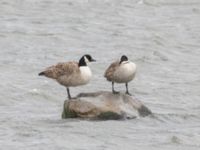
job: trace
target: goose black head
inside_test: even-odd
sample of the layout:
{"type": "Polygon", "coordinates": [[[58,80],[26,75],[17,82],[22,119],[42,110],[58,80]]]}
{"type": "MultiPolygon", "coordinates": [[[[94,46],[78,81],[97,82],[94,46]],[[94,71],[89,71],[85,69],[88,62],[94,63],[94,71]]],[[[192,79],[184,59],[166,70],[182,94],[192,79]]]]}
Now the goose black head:
{"type": "Polygon", "coordinates": [[[79,66],[87,66],[88,61],[89,62],[92,62],[97,61],[90,56],[92,55],[86,54],[84,55],[83,55],[79,61],[79,66]]]}
{"type": "Polygon", "coordinates": [[[127,62],[128,61],[128,57],[124,55],[123,55],[120,60],[120,64],[124,62],[127,62]]]}

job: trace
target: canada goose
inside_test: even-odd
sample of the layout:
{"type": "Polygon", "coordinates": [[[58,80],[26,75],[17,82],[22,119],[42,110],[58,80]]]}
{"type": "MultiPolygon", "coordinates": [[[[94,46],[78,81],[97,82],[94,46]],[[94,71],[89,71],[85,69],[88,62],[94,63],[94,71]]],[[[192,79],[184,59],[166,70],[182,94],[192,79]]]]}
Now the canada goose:
{"type": "Polygon", "coordinates": [[[112,91],[114,94],[119,93],[114,90],[114,83],[125,83],[126,89],[126,94],[127,94],[131,95],[128,90],[128,82],[130,82],[135,77],[136,69],[136,64],[132,63],[134,62],[129,61],[127,56],[123,55],[120,60],[120,61],[113,62],[107,69],[105,72],[104,76],[108,81],[112,82],[112,91]]]}
{"type": "Polygon", "coordinates": [[[57,82],[66,87],[68,95],[68,98],[71,99],[71,97],[69,87],[73,87],[83,85],[88,83],[91,78],[92,74],[91,70],[90,69],[87,65],[88,62],[96,61],[91,56],[87,54],[87,55],[82,56],[79,62],[73,62],[75,61],[59,63],[55,65],[49,67],[44,71],[39,73],[38,75],[41,76],[45,76],[49,78],[55,79],[57,82]]]}

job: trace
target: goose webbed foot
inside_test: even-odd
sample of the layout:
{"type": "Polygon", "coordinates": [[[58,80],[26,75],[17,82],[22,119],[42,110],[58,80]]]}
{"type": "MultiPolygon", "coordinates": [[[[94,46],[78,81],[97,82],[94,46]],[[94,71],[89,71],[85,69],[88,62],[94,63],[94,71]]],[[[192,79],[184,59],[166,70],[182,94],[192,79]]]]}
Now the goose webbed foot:
{"type": "Polygon", "coordinates": [[[117,91],[112,91],[114,95],[115,94],[119,94],[121,92],[117,91]]]}
{"type": "Polygon", "coordinates": [[[68,96],[68,99],[71,100],[73,98],[70,96],[68,96]]]}
{"type": "Polygon", "coordinates": [[[119,94],[120,92],[114,90],[114,82],[112,82],[112,90],[113,94],[119,94]]]}
{"type": "Polygon", "coordinates": [[[130,96],[132,96],[132,94],[131,94],[127,91],[126,90],[126,94],[130,96]]]}

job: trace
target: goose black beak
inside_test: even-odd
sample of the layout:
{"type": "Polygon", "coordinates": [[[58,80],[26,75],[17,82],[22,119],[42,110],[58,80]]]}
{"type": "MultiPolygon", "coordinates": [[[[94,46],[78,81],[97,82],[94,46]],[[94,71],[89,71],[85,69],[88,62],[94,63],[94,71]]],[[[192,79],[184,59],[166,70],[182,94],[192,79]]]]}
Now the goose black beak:
{"type": "Polygon", "coordinates": [[[91,62],[96,62],[96,60],[95,59],[91,59],[91,62]]]}

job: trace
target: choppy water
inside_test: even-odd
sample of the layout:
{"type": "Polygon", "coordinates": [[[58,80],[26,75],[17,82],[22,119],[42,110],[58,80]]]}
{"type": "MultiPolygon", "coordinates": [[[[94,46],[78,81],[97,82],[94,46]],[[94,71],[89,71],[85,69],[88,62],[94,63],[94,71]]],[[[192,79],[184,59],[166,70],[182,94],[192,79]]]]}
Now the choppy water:
{"type": "MultiPolygon", "coordinates": [[[[200,24],[200,0],[98,0],[0,0],[0,7],[0,88],[0,150],[12,150],[16,149],[25,150],[63,150],[112,150],[144,150],[149,149],[198,150],[200,146],[200,24]],[[62,120],[61,115],[63,102],[66,96],[65,88],[51,80],[37,76],[38,72],[46,67],[61,61],[78,60],[84,53],[89,53],[99,61],[91,65],[94,76],[91,82],[84,87],[75,88],[71,90],[73,95],[82,92],[106,89],[111,91],[111,85],[102,76],[106,67],[114,60],[125,54],[138,65],[138,72],[136,78],[130,85],[130,91],[155,113],[155,117],[138,118],[133,120],[121,121],[110,121],[100,122],[77,120],[62,120]]],[[[125,90],[123,85],[117,85],[116,89],[125,90]]]]}

